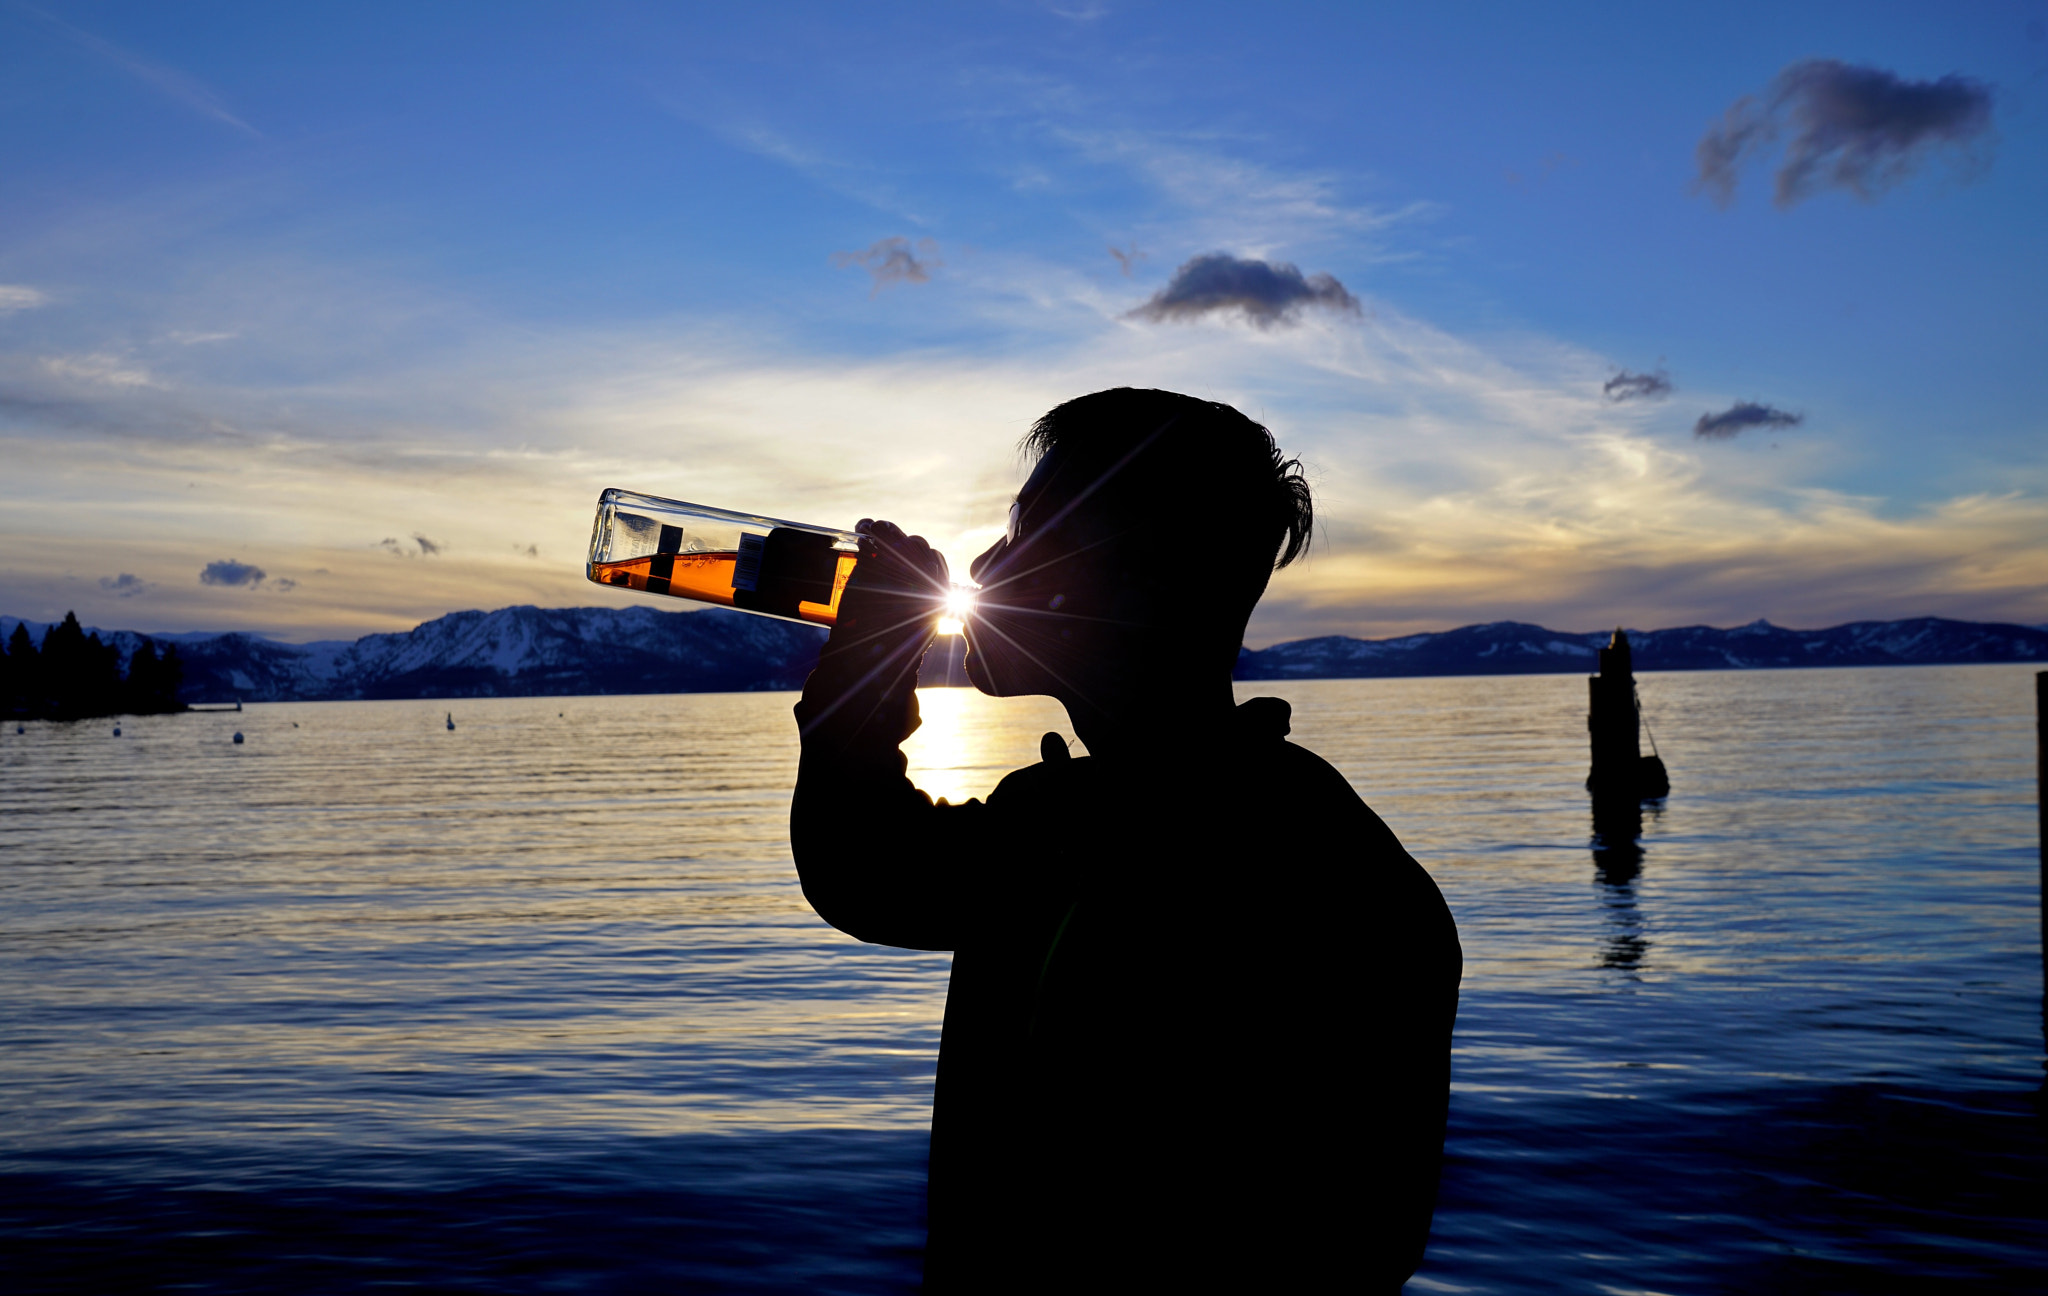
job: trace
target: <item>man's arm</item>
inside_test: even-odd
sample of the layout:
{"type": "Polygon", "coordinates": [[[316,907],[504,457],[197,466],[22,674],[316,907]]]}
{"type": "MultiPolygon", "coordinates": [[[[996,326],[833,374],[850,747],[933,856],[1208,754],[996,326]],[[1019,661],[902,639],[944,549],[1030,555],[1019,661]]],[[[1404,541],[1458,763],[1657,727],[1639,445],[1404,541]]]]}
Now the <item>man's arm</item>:
{"type": "Polygon", "coordinates": [[[792,849],[807,900],[826,921],[863,941],[924,949],[954,949],[971,866],[962,868],[963,847],[985,820],[986,807],[975,801],[959,807],[936,806],[907,780],[900,744],[919,726],[915,689],[918,663],[931,640],[947,583],[946,562],[919,537],[907,537],[890,523],[864,524],[860,559],[841,597],[839,617],[796,708],[802,751],[791,815],[792,849]]]}

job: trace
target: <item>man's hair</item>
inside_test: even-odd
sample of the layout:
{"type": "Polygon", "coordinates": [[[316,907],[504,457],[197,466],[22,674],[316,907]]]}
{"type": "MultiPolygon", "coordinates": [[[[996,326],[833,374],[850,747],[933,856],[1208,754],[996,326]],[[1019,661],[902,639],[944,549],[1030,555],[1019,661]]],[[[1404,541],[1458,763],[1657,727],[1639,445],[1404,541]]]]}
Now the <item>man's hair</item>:
{"type": "Polygon", "coordinates": [[[1055,407],[1034,424],[1022,445],[1036,459],[1058,451],[1060,476],[1047,486],[1052,498],[1097,522],[1089,529],[1163,557],[1173,552],[1227,583],[1222,591],[1239,595],[1247,617],[1274,569],[1288,565],[1308,549],[1313,521],[1311,491],[1298,459],[1285,457],[1268,429],[1228,405],[1161,390],[1118,388],[1079,397],[1055,407]]]}

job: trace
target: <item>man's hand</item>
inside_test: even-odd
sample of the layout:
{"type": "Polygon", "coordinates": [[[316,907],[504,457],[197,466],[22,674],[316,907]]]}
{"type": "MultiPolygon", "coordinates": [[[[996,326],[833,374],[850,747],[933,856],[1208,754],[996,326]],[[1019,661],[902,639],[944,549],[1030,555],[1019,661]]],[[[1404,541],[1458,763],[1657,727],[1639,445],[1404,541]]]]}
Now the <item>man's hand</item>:
{"type": "Polygon", "coordinates": [[[842,594],[836,627],[827,651],[879,644],[896,646],[914,639],[921,644],[931,638],[951,587],[946,559],[921,536],[907,536],[894,522],[864,518],[854,528],[861,537],[858,561],[842,594]]]}
{"type": "Polygon", "coordinates": [[[841,595],[836,621],[796,712],[806,745],[806,761],[817,751],[843,753],[868,746],[889,753],[893,774],[901,775],[901,758],[894,750],[919,724],[914,688],[920,659],[933,637],[950,587],[946,560],[920,536],[908,536],[892,522],[863,519],[856,528],[861,536],[858,561],[841,595]]]}

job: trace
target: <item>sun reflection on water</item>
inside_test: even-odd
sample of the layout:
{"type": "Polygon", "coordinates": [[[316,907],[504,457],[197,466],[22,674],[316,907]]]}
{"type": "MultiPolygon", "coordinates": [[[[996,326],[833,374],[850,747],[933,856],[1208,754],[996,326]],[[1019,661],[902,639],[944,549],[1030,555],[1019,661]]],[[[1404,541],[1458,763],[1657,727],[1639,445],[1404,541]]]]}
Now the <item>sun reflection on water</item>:
{"type": "MultiPolygon", "coordinates": [[[[943,798],[954,803],[987,795],[1006,773],[1038,760],[1038,738],[1048,730],[1070,733],[1064,708],[1049,698],[991,698],[967,687],[918,689],[922,726],[904,746],[911,781],[935,799],[943,798]]],[[[1075,755],[1084,754],[1076,744],[1075,755]]]]}

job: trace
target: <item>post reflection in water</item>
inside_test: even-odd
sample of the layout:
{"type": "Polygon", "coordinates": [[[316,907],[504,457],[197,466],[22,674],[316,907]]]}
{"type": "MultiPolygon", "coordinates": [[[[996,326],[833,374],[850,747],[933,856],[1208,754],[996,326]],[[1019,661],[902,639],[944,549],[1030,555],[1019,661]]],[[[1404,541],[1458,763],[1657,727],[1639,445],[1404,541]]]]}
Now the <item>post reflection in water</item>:
{"type": "MultiPolygon", "coordinates": [[[[1591,845],[1600,899],[1611,927],[1601,951],[1600,966],[1633,974],[1640,970],[1651,942],[1643,935],[1643,919],[1637,904],[1636,887],[1645,855],[1642,842],[1644,803],[1632,799],[1594,798],[1591,845]]],[[[1662,815],[1662,801],[1649,803],[1653,819],[1662,815]]]]}

